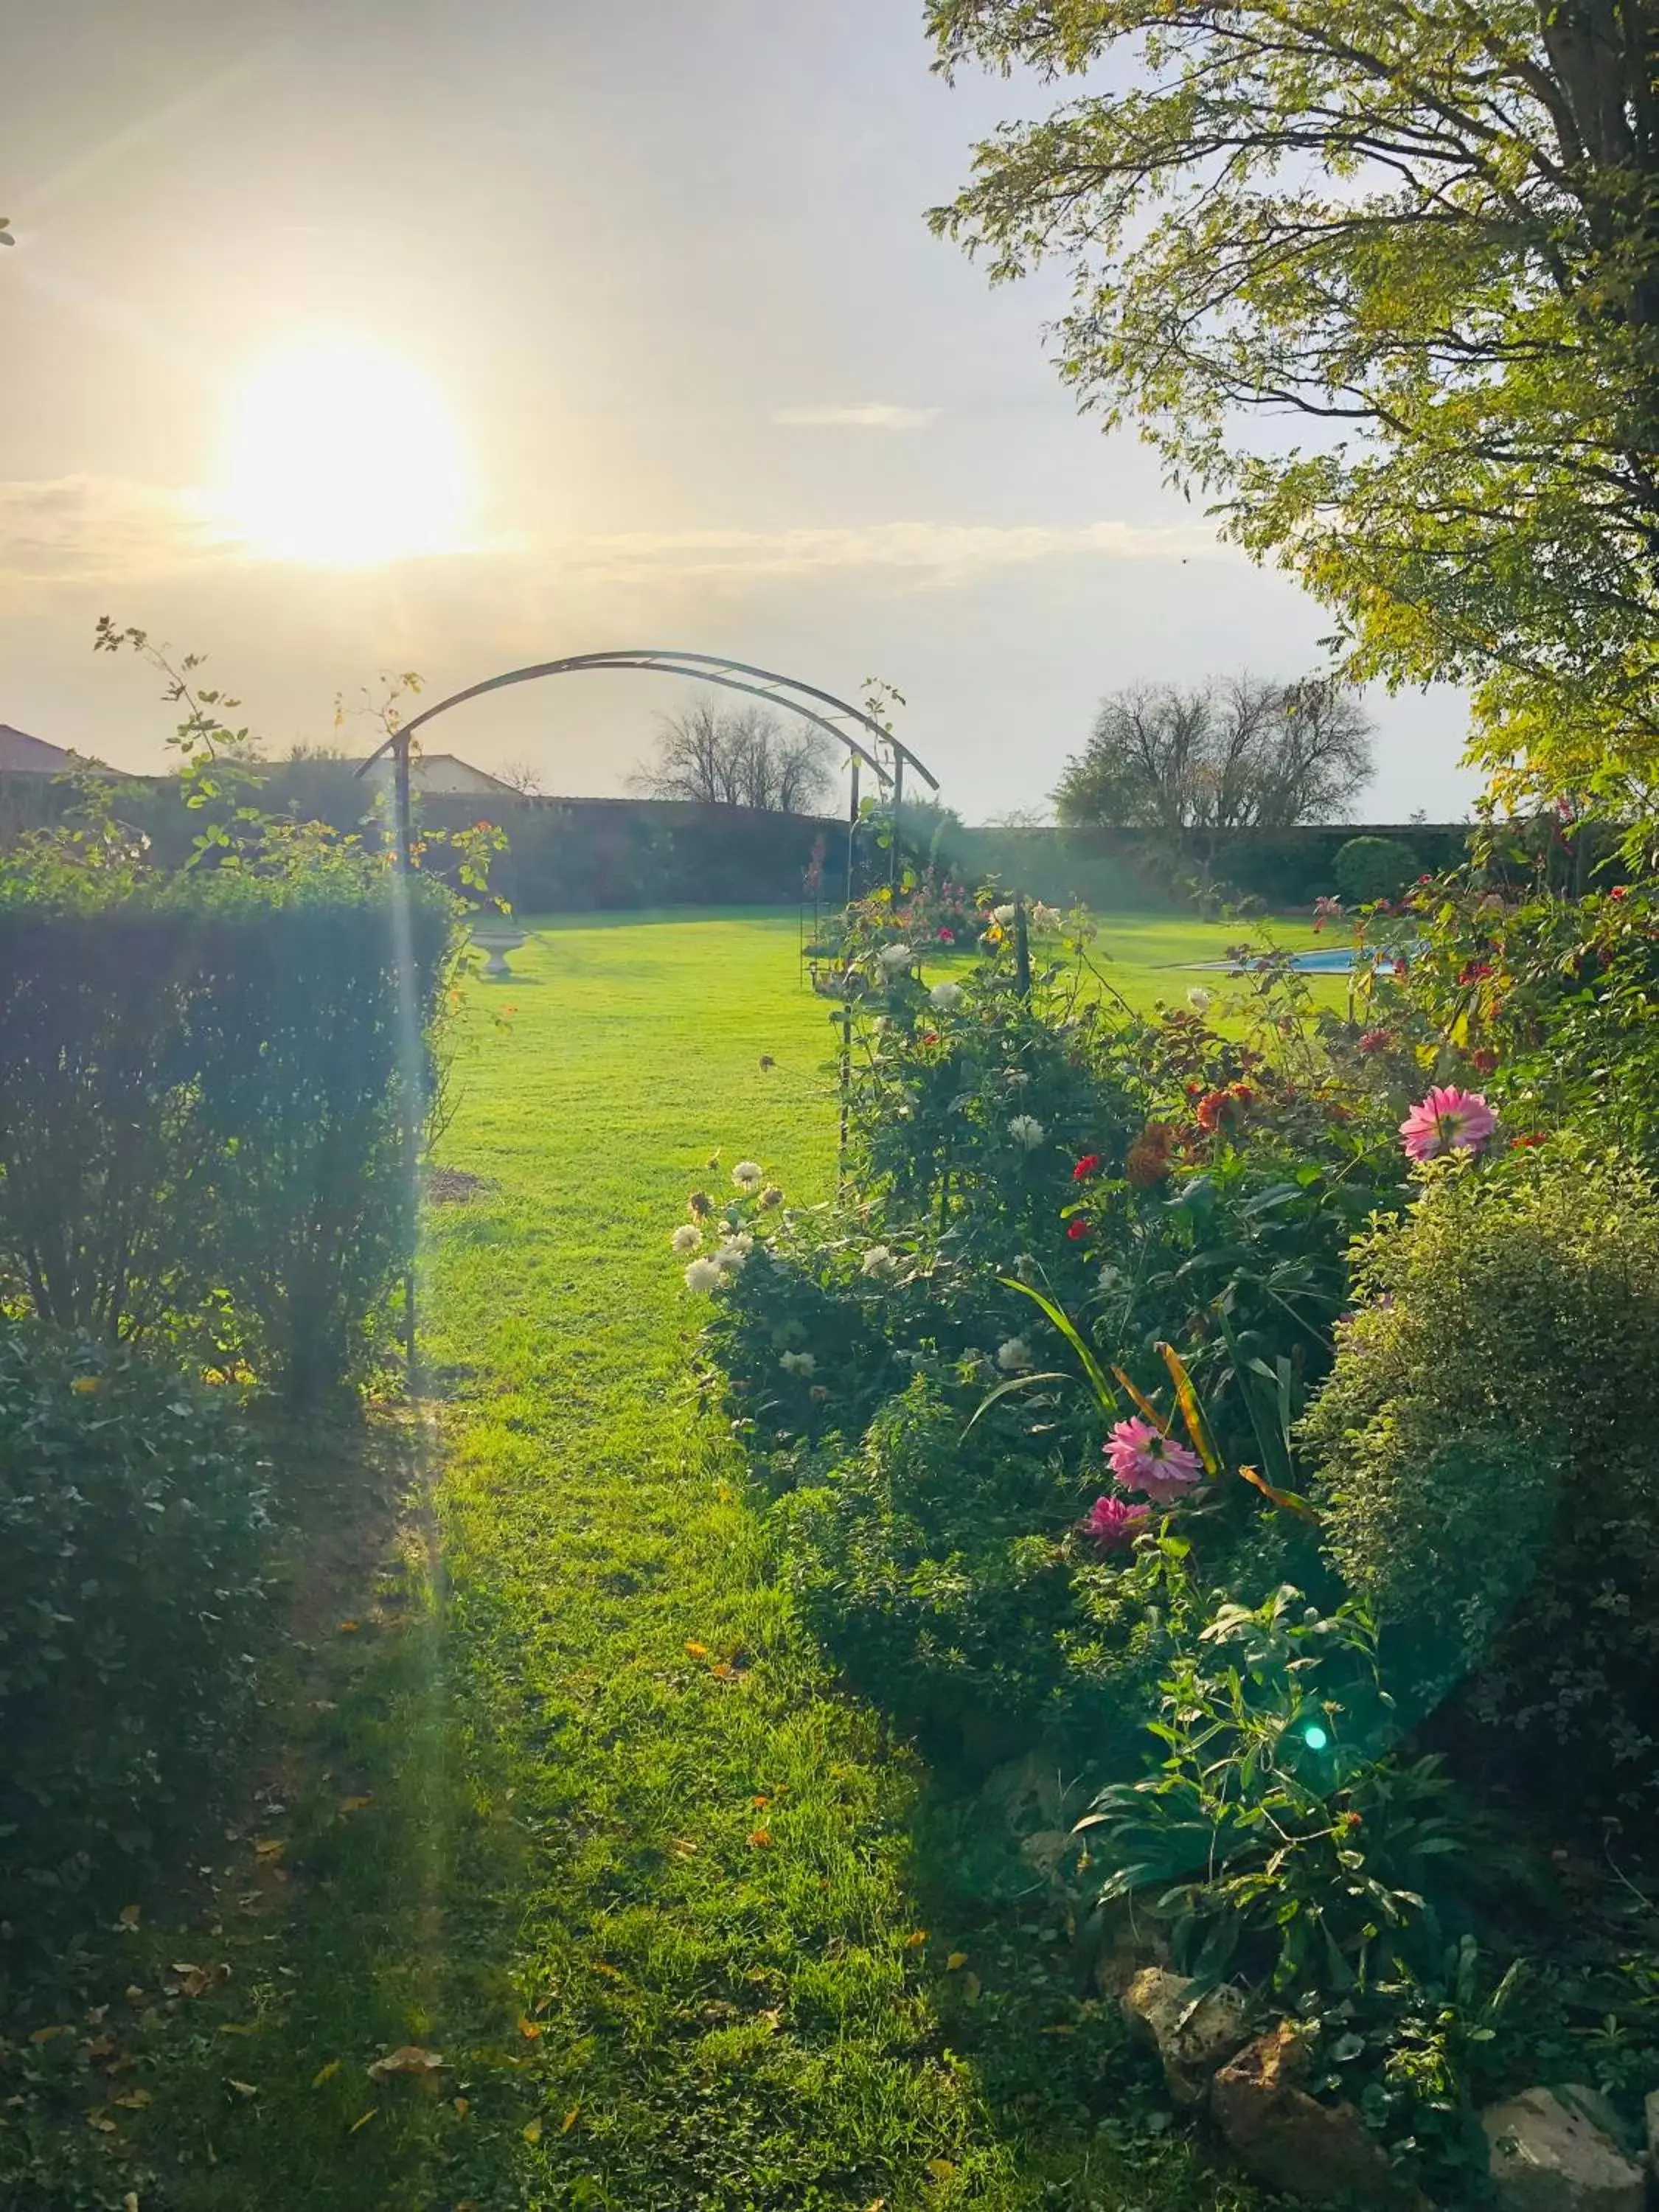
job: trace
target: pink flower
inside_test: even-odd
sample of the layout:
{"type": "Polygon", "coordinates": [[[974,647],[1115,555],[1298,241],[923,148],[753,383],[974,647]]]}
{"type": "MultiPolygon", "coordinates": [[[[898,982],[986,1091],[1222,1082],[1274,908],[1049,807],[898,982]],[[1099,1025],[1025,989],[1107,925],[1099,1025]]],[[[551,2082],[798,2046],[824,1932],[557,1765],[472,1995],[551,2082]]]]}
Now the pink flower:
{"type": "Polygon", "coordinates": [[[1141,1492],[1159,1504],[1176,1503],[1185,1488],[1199,1480],[1200,1463],[1194,1451],[1162,1434],[1144,1419],[1133,1418],[1115,1425],[1104,1450],[1115,1480],[1127,1491],[1141,1492]]]}
{"type": "Polygon", "coordinates": [[[1150,1509],[1146,1506],[1130,1506],[1119,1498],[1103,1496],[1097,1499],[1084,1522],[1085,1532],[1105,1550],[1126,1548],[1150,1519],[1150,1509]]]}
{"type": "Polygon", "coordinates": [[[1454,1150],[1479,1151],[1497,1127],[1497,1116],[1483,1096],[1449,1087],[1434,1087],[1399,1127],[1406,1153],[1413,1162],[1423,1162],[1454,1150]]]}

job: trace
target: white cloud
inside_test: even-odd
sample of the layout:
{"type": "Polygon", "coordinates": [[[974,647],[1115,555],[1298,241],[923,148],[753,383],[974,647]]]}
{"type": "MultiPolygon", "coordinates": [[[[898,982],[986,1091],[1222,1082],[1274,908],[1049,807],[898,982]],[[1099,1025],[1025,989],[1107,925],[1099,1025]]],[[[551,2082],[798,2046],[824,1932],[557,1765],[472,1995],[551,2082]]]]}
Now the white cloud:
{"type": "Polygon", "coordinates": [[[891,404],[873,402],[852,404],[798,405],[775,410],[772,420],[787,427],[867,428],[890,431],[926,429],[938,420],[943,410],[936,407],[920,408],[891,404]]]}
{"type": "Polygon", "coordinates": [[[1203,524],[1149,527],[1103,520],[1083,526],[944,524],[910,522],[765,532],[728,531],[628,533],[552,541],[539,549],[542,559],[577,572],[601,576],[782,576],[829,571],[890,571],[940,584],[962,582],[994,569],[1054,558],[1176,559],[1216,551],[1215,534],[1203,524]]]}
{"type": "Polygon", "coordinates": [[[75,476],[45,481],[0,482],[0,578],[16,582],[78,582],[191,566],[225,554],[222,534],[212,527],[193,495],[111,478],[75,476]]]}

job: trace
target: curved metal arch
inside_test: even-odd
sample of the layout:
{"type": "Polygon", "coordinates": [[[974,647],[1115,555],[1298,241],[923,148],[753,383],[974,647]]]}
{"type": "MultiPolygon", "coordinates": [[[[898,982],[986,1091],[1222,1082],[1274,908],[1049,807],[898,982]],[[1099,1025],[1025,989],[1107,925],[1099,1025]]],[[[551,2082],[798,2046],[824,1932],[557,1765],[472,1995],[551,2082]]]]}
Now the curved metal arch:
{"type": "Polygon", "coordinates": [[[679,649],[633,648],[572,656],[503,673],[456,692],[412,717],[377,747],[356,773],[361,778],[387,752],[406,759],[409,743],[417,729],[453,708],[495,690],[554,675],[616,669],[675,675],[730,688],[780,707],[811,723],[841,743],[856,763],[869,766],[884,788],[902,784],[904,767],[910,766],[935,791],[939,784],[927,766],[867,712],[819,688],[787,676],[728,659],[679,649]],[[869,733],[878,750],[872,750],[853,736],[842,722],[851,722],[869,733]],[[880,757],[881,749],[891,755],[892,768],[880,757]],[[804,702],[817,700],[828,714],[804,702]]]}

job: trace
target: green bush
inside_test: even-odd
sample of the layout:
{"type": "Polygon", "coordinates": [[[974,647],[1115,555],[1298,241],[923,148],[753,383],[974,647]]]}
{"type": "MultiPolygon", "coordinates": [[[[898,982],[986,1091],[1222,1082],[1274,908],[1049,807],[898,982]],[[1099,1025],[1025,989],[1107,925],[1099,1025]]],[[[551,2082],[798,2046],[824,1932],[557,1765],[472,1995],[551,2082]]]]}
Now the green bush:
{"type": "Polygon", "coordinates": [[[1582,1154],[1565,1141],[1484,1169],[1453,1167],[1436,1174],[1403,1224],[1375,1231],[1357,1252],[1361,1308],[1342,1330],[1335,1368],[1305,1424],[1334,1565],[1394,1632],[1395,1665],[1418,1702],[1454,1692],[1468,1755],[1562,1796],[1653,1802],[1659,1723],[1659,1468],[1651,1443],[1659,1417],[1659,1197],[1639,1172],[1582,1154]]]}
{"type": "Polygon", "coordinates": [[[289,878],[210,869],[161,884],[0,878],[0,1295],[58,1324],[122,1340],[173,1340],[198,1362],[246,1366],[300,1402],[316,1398],[362,1367],[413,1239],[413,1188],[403,1138],[411,1085],[429,1094],[431,1036],[446,977],[453,927],[447,894],[417,883],[407,923],[416,981],[412,1006],[401,1003],[398,945],[384,871],[348,848],[289,878]]]}
{"type": "Polygon", "coordinates": [[[23,1927],[60,1899],[89,1891],[106,1903],[123,1902],[157,1845],[200,1817],[219,1769],[244,1732],[252,1695],[253,1653],[267,1606],[264,1571],[269,1539],[264,1466],[227,1394],[188,1384],[123,1346],[14,1321],[0,1327],[0,1915],[23,1927]]]}
{"type": "Polygon", "coordinates": [[[1398,898],[1422,872],[1419,858],[1411,847],[1400,840],[1362,836],[1346,842],[1336,853],[1334,866],[1339,893],[1344,901],[1354,906],[1398,898]]]}

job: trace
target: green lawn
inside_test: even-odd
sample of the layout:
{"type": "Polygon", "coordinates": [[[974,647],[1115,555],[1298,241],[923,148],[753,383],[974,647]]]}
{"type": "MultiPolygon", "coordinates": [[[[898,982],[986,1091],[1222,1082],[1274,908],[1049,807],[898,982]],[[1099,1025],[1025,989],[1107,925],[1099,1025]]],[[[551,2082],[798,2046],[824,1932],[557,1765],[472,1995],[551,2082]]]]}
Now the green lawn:
{"type": "MultiPolygon", "coordinates": [[[[196,1948],[228,1965],[184,2029],[157,2033],[145,2151],[160,2179],[142,2211],[524,2212],[574,2206],[633,2212],[874,2212],[962,2206],[1153,2212],[1257,2203],[1170,2135],[1159,2091],[1077,1968],[1060,1920],[1036,1904],[1017,1923],[953,1896],[929,1858],[928,1778],[875,1715],[841,1692],[779,1593],[731,1441],[696,1402],[690,1358],[699,1316],[666,1243],[690,1189],[753,1156],[799,1200],[823,1194],[834,1165],[830,1010],[799,985],[793,917],[691,915],[535,922],[510,982],[471,986],[441,1158],[478,1184],[431,1210],[422,1297],[436,1419],[421,1448],[402,1572],[311,1632],[292,1700],[298,1740],[275,1807],[242,1847],[293,1869],[286,1892],[214,1905],[196,1948]],[[404,2043],[441,2055],[441,2071],[371,2079],[369,2062],[404,2043]]],[[[1136,920],[1105,932],[1130,995],[1177,995],[1188,979],[1164,963],[1206,957],[1231,933],[1136,920]]]]}

